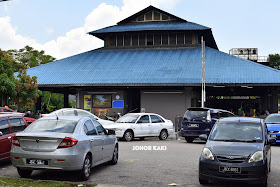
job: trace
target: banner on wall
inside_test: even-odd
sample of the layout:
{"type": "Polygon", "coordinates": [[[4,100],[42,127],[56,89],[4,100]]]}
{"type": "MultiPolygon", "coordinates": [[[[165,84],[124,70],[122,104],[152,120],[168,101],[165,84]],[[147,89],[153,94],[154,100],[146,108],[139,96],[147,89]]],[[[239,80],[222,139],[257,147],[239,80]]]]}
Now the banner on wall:
{"type": "Polygon", "coordinates": [[[84,109],[91,112],[91,95],[84,95],[84,109]]]}

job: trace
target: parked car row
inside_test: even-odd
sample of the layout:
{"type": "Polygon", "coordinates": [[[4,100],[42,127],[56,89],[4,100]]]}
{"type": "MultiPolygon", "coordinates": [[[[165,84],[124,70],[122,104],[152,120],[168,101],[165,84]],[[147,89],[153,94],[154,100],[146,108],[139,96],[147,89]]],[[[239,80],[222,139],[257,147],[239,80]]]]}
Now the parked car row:
{"type": "MultiPolygon", "coordinates": [[[[87,180],[90,175],[91,168],[97,165],[108,162],[111,164],[116,164],[118,160],[118,143],[117,138],[130,141],[136,138],[144,139],[145,137],[154,136],[159,137],[160,140],[166,140],[168,136],[173,133],[173,123],[157,114],[151,113],[130,113],[125,115],[118,119],[115,123],[110,121],[101,119],[89,112],[79,109],[62,109],[46,115],[28,126],[22,115],[16,113],[10,114],[0,115],[0,143],[6,143],[6,147],[0,144],[1,149],[0,160],[11,158],[13,164],[21,177],[29,177],[33,170],[39,170],[43,169],[54,170],[76,170],[82,180],[87,180]]],[[[210,181],[236,181],[252,183],[260,183],[264,186],[267,186],[267,177],[270,170],[271,160],[271,152],[270,145],[279,141],[280,114],[272,114],[264,120],[256,118],[242,117],[235,117],[231,112],[223,110],[206,108],[191,108],[186,111],[182,125],[181,134],[188,142],[192,142],[194,138],[198,137],[206,142],[201,154],[199,162],[199,183],[206,184],[210,181]]]]}

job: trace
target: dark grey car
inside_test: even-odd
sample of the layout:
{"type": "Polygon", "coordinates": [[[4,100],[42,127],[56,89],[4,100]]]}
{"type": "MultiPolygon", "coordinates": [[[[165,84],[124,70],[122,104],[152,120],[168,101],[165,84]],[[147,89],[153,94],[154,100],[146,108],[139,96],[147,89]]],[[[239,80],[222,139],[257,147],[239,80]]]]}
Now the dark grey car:
{"type": "Polygon", "coordinates": [[[87,180],[90,175],[91,167],[107,162],[112,164],[116,164],[118,160],[118,143],[113,131],[111,130],[107,132],[98,122],[87,117],[71,116],[50,116],[41,118],[30,125],[22,132],[17,134],[12,139],[11,159],[13,165],[17,168],[18,172],[21,177],[29,177],[33,170],[39,170],[43,169],[54,170],[77,170],[82,180],[87,180]]]}
{"type": "MultiPolygon", "coordinates": [[[[199,166],[199,182],[202,184],[206,184],[210,181],[231,181],[251,183],[259,183],[264,186],[267,186],[267,179],[271,163],[271,153],[270,144],[275,143],[276,140],[270,137],[266,126],[261,119],[245,117],[231,117],[229,118],[222,118],[217,122],[211,132],[200,157],[199,166]]],[[[207,139],[207,135],[201,135],[200,138],[205,140],[207,139]]]]}

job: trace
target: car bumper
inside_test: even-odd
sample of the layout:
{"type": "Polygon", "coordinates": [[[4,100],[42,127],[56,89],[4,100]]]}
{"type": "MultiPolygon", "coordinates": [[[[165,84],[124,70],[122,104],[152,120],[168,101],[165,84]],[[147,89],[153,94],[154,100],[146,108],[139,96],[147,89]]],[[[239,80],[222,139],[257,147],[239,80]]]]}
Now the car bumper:
{"type": "Polygon", "coordinates": [[[125,131],[115,131],[115,136],[118,138],[122,138],[124,134],[125,131]]]}
{"type": "Polygon", "coordinates": [[[250,163],[246,161],[242,163],[225,163],[214,160],[215,161],[209,160],[207,160],[203,158],[200,158],[199,167],[199,178],[204,180],[217,181],[232,181],[236,182],[257,183],[263,183],[267,178],[267,167],[265,163],[264,162],[250,163]],[[242,172],[238,173],[225,173],[219,172],[219,167],[221,166],[236,167],[240,167],[242,172]]]}
{"type": "Polygon", "coordinates": [[[179,133],[180,136],[185,137],[191,137],[196,138],[200,136],[198,135],[205,134],[209,135],[210,131],[211,130],[204,131],[206,130],[181,130],[179,133]]]}
{"type": "Polygon", "coordinates": [[[54,170],[79,170],[83,168],[84,155],[78,152],[74,153],[68,152],[70,153],[64,153],[60,150],[52,152],[38,152],[24,151],[17,147],[11,153],[11,160],[14,167],[37,170],[45,169],[54,170]],[[46,165],[28,164],[27,159],[45,160],[49,163],[46,165]]]}
{"type": "Polygon", "coordinates": [[[276,139],[276,143],[280,143],[280,133],[269,133],[269,134],[271,137],[276,139]]]}

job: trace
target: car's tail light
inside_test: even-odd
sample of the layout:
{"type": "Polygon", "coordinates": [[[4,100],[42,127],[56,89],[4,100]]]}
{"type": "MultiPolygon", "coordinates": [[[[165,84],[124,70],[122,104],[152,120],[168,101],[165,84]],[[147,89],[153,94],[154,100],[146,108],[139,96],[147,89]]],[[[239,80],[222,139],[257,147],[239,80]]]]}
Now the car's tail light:
{"type": "Polygon", "coordinates": [[[79,141],[73,138],[65,137],[58,147],[58,149],[61,148],[66,148],[75,146],[78,142],[79,141]]]}
{"type": "Polygon", "coordinates": [[[12,139],[12,145],[17,146],[21,147],[20,146],[20,145],[19,141],[16,136],[13,136],[12,139]]]}

